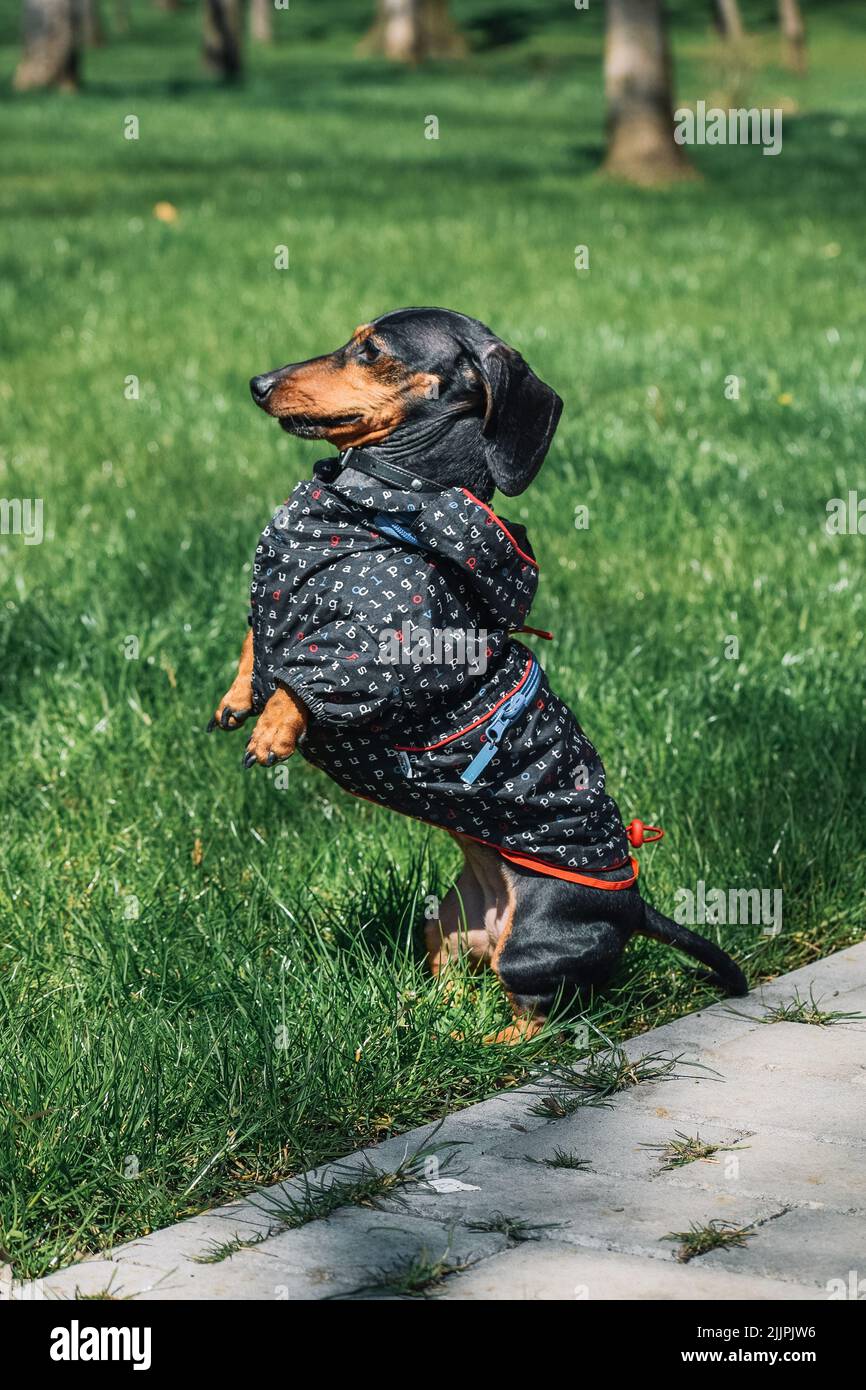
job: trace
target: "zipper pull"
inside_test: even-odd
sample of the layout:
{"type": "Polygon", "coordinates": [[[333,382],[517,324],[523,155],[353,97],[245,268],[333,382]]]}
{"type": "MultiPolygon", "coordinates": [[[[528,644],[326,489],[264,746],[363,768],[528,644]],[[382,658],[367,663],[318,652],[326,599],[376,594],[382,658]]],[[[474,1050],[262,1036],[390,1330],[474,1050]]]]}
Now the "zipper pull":
{"type": "Polygon", "coordinates": [[[523,689],[509,699],[487,726],[484,731],[485,742],[459,778],[466,784],[471,785],[486,767],[498,751],[500,739],[509,726],[519,717],[534,695],[540,682],[540,669],[536,664],[531,671],[523,689]]]}
{"type": "Polygon", "coordinates": [[[488,737],[488,740],[481,748],[467,768],[460,774],[460,780],[469,786],[473,783],[490,762],[498,750],[498,740],[494,741],[488,737]]]}

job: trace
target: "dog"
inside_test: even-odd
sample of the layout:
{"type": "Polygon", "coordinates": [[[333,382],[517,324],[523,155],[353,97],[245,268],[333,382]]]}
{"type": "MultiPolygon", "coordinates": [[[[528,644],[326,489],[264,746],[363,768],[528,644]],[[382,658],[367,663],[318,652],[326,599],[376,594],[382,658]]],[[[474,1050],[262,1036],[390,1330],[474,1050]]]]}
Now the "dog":
{"type": "Polygon", "coordinates": [[[562,410],[560,397],[534,374],[520,354],[475,319],[441,308],[407,308],[360,325],[345,345],[332,353],[255,376],[249,384],[254,402],[286,431],[336,448],[294,492],[263,532],[254,560],[250,622],[236,677],[207,728],[233,731],[258,714],[242,764],[270,766],[299,750],[347,790],[449,830],[464,851],[464,868],[426,929],[427,958],[437,976],[460,954],[496,972],[511,1002],[515,1021],[490,1040],[509,1044],[534,1036],[552,1011],[580,1001],[608,981],[630,938],[639,933],[679,949],[708,968],[702,977],[733,994],[748,992],[742,970],[720,947],[662,915],[642,897],[630,849],[662,834],[634,820],[627,830],[606,788],[603,763],[570,710],[553,692],[533,652],[518,641],[536,589],[538,566],[524,530],[490,510],[495,488],[512,497],[527,489],[545,459],[562,410]],[[485,661],[468,662],[453,640],[480,630],[485,661]],[[450,634],[453,643],[435,655],[435,632],[450,634]]]}

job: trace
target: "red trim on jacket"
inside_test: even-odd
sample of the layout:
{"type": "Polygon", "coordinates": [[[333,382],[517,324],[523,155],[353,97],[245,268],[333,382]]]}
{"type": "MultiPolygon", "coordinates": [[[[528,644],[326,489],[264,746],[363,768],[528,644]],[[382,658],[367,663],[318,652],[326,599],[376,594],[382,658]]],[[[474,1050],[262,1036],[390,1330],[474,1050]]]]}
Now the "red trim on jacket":
{"type": "Polygon", "coordinates": [[[494,520],[496,524],[505,534],[513,547],[520,556],[531,564],[536,569],[540,568],[538,562],[522,550],[513,536],[503,522],[492,509],[465,488],[460,490],[473,502],[480,507],[494,520]]]}
{"type": "Polygon", "coordinates": [[[514,688],[508,692],[484,715],[465,728],[445,737],[432,745],[420,746],[412,746],[394,745],[395,751],[414,752],[433,751],[466,734],[487,721],[509,699],[520,690],[526,681],[535,658],[530,657],[520,680],[514,688]]]}
{"type": "MultiPolygon", "coordinates": [[[[632,868],[632,876],[619,880],[602,880],[551,864],[535,856],[523,854],[505,849],[497,846],[498,851],[505,859],[533,872],[600,889],[616,891],[633,887],[637,880],[640,866],[634,857],[629,857],[632,868]]],[[[615,866],[606,866],[606,870],[619,867],[615,866]]]]}

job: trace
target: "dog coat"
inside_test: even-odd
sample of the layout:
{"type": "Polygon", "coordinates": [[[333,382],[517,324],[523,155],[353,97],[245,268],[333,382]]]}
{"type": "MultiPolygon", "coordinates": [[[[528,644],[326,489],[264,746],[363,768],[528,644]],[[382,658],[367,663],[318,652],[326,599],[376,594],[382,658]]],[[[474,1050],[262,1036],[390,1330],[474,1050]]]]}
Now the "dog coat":
{"type": "Polygon", "coordinates": [[[502,519],[464,488],[416,492],[388,486],[330,483],[316,477],[300,483],[263,532],[254,558],[250,618],[254,641],[253,694],[257,714],[281,681],[308,707],[311,717],[301,753],[349,792],[496,848],[507,858],[537,871],[561,875],[627,863],[628,839],[616,805],[606,792],[603,763],[571,712],[553,692],[536,656],[512,635],[528,618],[538,581],[538,567],[523,528],[502,519]]]}

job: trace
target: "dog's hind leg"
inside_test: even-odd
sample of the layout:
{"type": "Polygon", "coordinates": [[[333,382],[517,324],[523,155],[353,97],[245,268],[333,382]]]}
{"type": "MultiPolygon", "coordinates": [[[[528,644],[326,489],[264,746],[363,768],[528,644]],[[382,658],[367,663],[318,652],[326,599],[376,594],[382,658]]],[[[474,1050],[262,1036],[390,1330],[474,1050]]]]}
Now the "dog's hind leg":
{"type": "Polygon", "coordinates": [[[499,958],[511,935],[521,884],[519,878],[496,850],[455,834],[464,854],[464,866],[454,886],[442,901],[437,919],[428,923],[425,934],[431,971],[438,977],[457,956],[465,956],[475,969],[488,965],[499,978],[514,1011],[514,1022],[498,1032],[485,1037],[485,1042],[510,1044],[529,1039],[543,1027],[547,1010],[542,999],[519,996],[510,990],[499,969],[499,958]]]}
{"type": "Polygon", "coordinates": [[[482,893],[471,867],[465,864],[456,881],[439,904],[437,917],[428,921],[425,928],[425,937],[428,961],[432,974],[438,977],[457,957],[466,956],[477,966],[482,965],[486,944],[486,936],[482,930],[469,924],[478,921],[481,913],[482,893]]]}
{"type": "Polygon", "coordinates": [[[433,975],[439,975],[457,956],[466,956],[476,970],[491,964],[500,937],[509,930],[513,907],[513,897],[501,856],[494,850],[455,834],[464,854],[464,866],[455,883],[440,904],[438,917],[428,922],[425,932],[428,958],[433,975]]]}
{"type": "Polygon", "coordinates": [[[501,981],[514,1012],[514,1022],[494,1035],[485,1036],[485,1042],[514,1043],[531,1038],[542,1028],[546,1012],[539,1008],[540,1000],[519,998],[509,991],[498,967],[499,958],[512,930],[520,882],[498,851],[455,834],[464,854],[464,867],[455,885],[443,901],[438,920],[427,925],[428,953],[433,973],[438,975],[457,955],[466,955],[474,968],[489,966],[501,981]]]}

